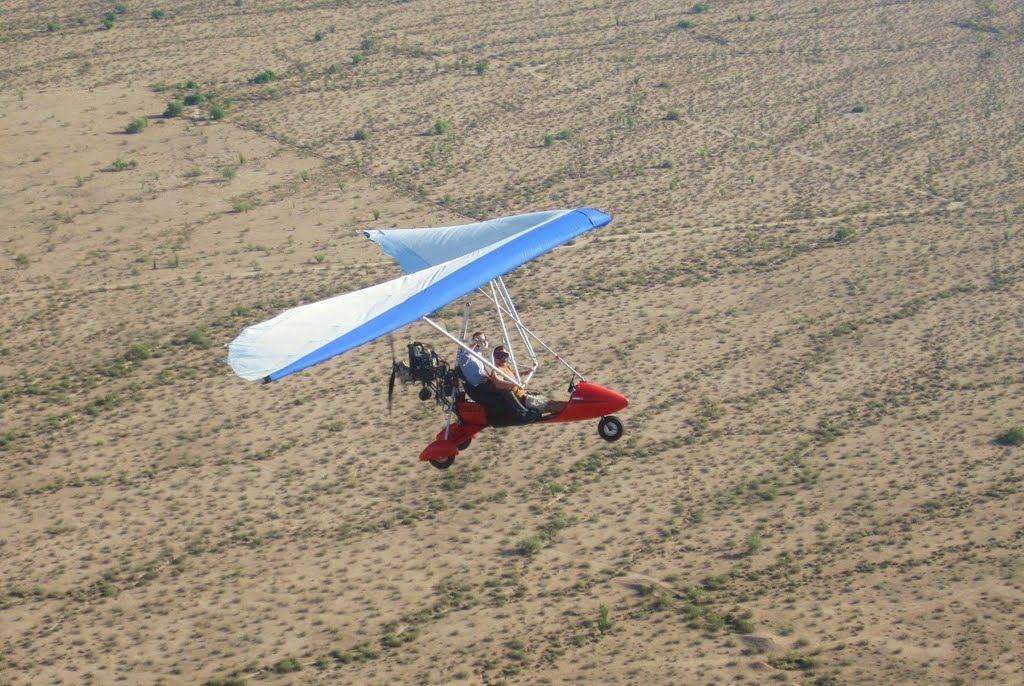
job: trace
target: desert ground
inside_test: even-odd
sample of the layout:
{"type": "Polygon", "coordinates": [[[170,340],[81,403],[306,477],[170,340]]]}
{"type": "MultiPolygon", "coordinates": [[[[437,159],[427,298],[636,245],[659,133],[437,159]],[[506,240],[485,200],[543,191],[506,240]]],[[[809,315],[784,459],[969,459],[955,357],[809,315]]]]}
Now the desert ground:
{"type": "MultiPolygon", "coordinates": [[[[216,0],[5,2],[0,14],[0,684],[923,684],[1024,684],[1024,447],[1009,439],[1024,420],[1024,12],[1017,0],[765,0],[530,2],[216,0]],[[526,323],[592,380],[628,395],[623,439],[605,444],[592,422],[486,431],[444,472],[416,460],[445,420],[437,407],[400,388],[391,416],[385,407],[392,352],[383,339],[269,386],[233,376],[224,347],[244,328],[293,307],[400,275],[359,229],[440,226],[559,207],[599,207],[615,221],[513,272],[508,280],[526,323]]],[[[568,374],[548,358],[534,386],[563,398],[568,374]]],[[[396,333],[397,346],[423,339],[454,355],[423,323],[396,333]]],[[[473,327],[501,333],[478,300],[473,327]]],[[[462,301],[438,314],[459,329],[462,301]]]]}

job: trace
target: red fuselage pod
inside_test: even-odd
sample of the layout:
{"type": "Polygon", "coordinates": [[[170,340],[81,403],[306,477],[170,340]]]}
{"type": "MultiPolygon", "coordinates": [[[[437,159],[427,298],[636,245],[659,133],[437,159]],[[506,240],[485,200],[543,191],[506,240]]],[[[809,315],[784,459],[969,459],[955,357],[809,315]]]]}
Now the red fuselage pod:
{"type": "MultiPolygon", "coordinates": [[[[571,395],[566,408],[556,416],[534,422],[531,424],[542,424],[597,419],[607,416],[628,406],[628,399],[615,391],[590,382],[580,382],[571,395]]],[[[448,428],[446,438],[444,428],[439,432],[435,439],[420,455],[420,461],[442,460],[458,455],[462,446],[474,438],[482,430],[490,425],[484,407],[476,403],[460,402],[458,406],[462,421],[453,423],[448,428]]]]}
{"type": "Polygon", "coordinates": [[[546,423],[567,422],[600,418],[620,410],[628,406],[629,400],[624,396],[615,391],[590,382],[583,381],[578,384],[569,399],[567,407],[560,413],[553,417],[541,420],[536,423],[546,423]]]}

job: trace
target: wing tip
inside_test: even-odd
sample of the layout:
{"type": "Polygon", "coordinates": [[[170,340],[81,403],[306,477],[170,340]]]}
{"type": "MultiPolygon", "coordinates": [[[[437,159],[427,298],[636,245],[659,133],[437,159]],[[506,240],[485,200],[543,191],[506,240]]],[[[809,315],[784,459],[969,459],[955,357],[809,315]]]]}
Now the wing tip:
{"type": "Polygon", "coordinates": [[[594,228],[598,228],[608,224],[612,221],[612,216],[602,211],[595,208],[581,208],[576,210],[588,218],[594,228]]]}

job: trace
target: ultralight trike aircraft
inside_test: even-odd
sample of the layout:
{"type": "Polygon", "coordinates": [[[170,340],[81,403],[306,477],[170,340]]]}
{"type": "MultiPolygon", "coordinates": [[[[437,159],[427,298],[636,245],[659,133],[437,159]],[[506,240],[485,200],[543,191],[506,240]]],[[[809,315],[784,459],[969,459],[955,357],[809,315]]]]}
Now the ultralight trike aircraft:
{"type": "MultiPolygon", "coordinates": [[[[528,423],[539,424],[599,419],[598,434],[607,441],[615,441],[623,434],[622,422],[611,414],[629,405],[624,395],[590,382],[522,323],[502,276],[508,272],[582,234],[609,223],[612,217],[598,210],[586,208],[529,213],[459,226],[417,229],[367,230],[363,234],[399,263],[406,275],[380,284],[288,310],[270,320],[248,327],[229,345],[228,362],[237,375],[249,380],[273,382],[384,336],[415,321],[421,319],[496,374],[525,390],[539,365],[538,347],[570,371],[569,398],[563,410],[528,423]],[[509,355],[511,374],[466,344],[471,307],[467,306],[460,338],[427,316],[477,290],[493,303],[509,355]],[[530,363],[529,371],[517,363],[511,339],[516,334],[530,363]]],[[[419,457],[440,469],[448,468],[479,432],[488,426],[509,426],[525,423],[499,412],[497,407],[467,399],[460,372],[442,359],[430,346],[417,342],[408,345],[409,363],[393,361],[389,390],[389,408],[395,380],[421,384],[420,399],[434,399],[446,412],[445,426],[419,457]]]]}

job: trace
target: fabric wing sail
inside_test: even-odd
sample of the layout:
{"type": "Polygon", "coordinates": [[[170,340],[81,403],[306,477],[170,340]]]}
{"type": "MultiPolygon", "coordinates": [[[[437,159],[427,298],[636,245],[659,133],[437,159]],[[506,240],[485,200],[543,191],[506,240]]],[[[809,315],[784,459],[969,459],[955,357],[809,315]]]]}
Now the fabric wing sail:
{"type": "Polygon", "coordinates": [[[290,309],[270,320],[248,327],[229,346],[228,362],[236,374],[248,380],[275,381],[363,345],[443,307],[488,282],[586,232],[611,222],[611,216],[592,208],[533,213],[455,227],[364,232],[398,262],[407,275],[353,292],[290,309]]]}

